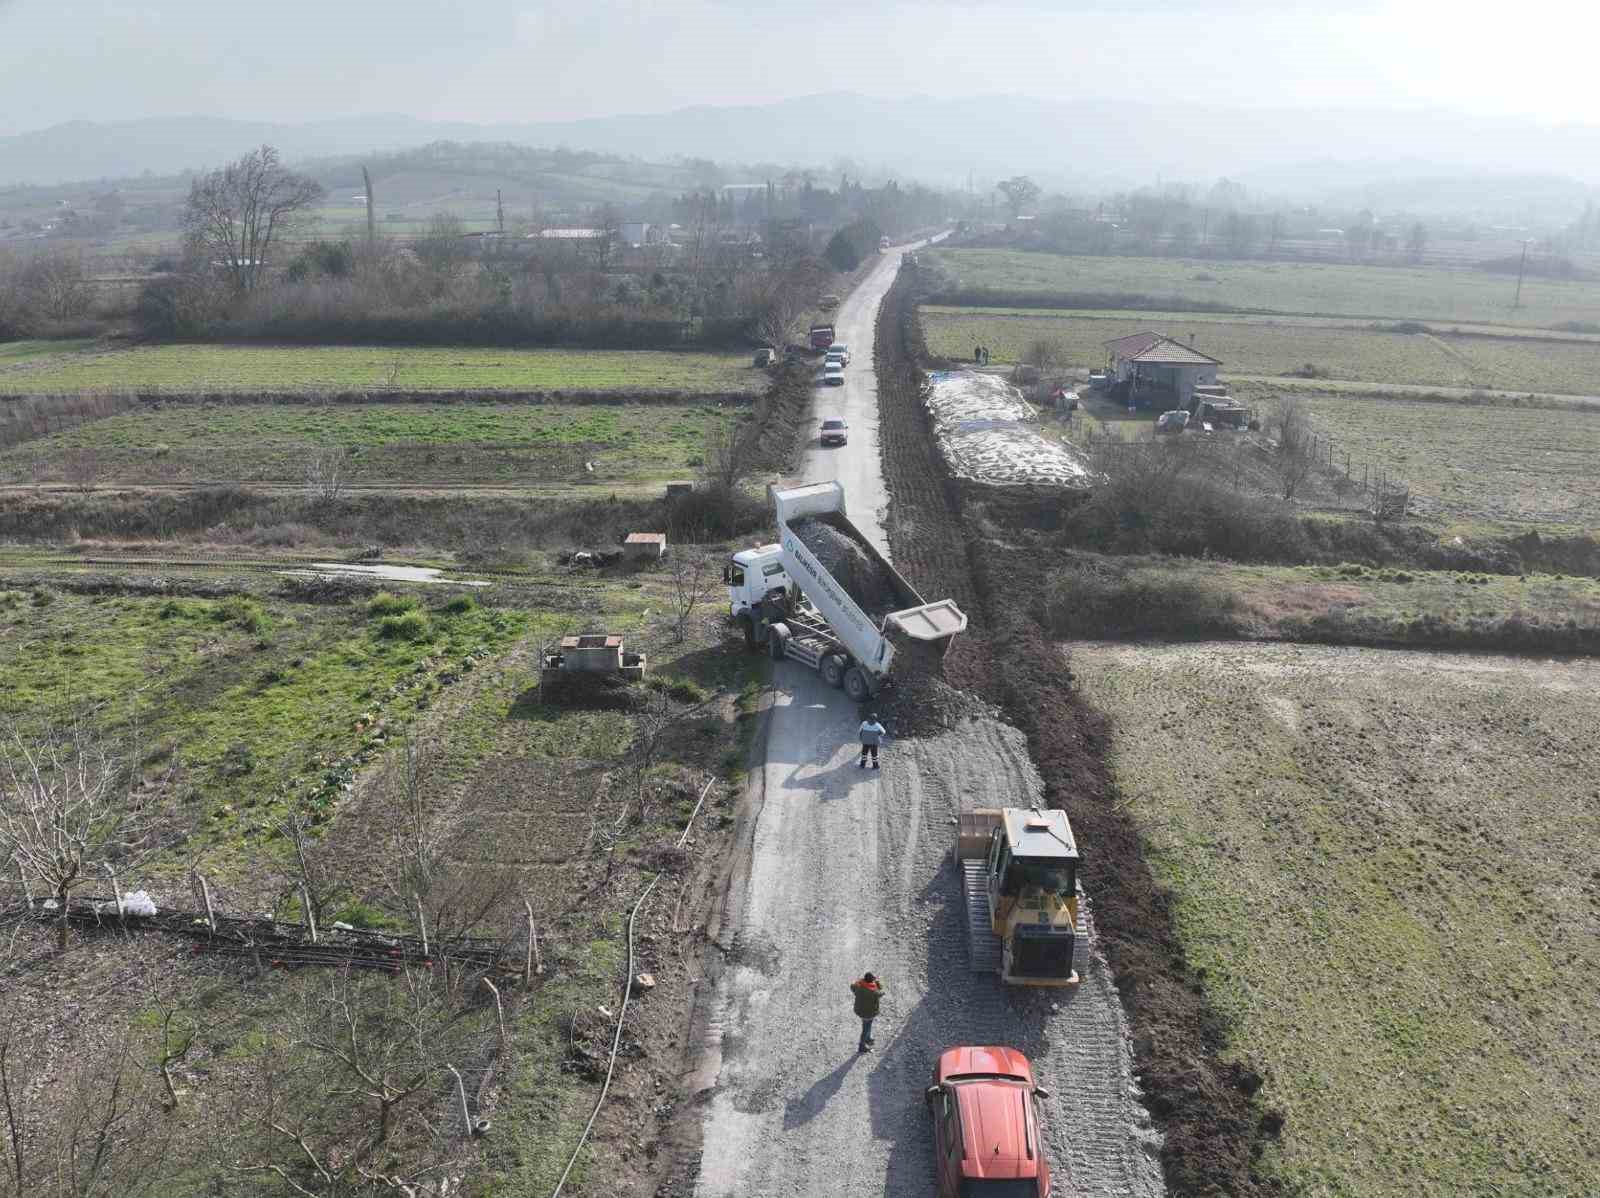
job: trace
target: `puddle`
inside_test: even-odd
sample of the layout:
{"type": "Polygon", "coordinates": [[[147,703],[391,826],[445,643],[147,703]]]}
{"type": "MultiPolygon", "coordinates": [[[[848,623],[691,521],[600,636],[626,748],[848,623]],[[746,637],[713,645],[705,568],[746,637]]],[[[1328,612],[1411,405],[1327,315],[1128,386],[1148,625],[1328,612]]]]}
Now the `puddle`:
{"type": "Polygon", "coordinates": [[[279,571],[283,576],[309,578],[360,578],[387,581],[428,584],[444,584],[460,586],[487,587],[492,585],[490,581],[447,577],[438,568],[413,567],[393,565],[365,565],[349,563],[312,563],[307,568],[279,571]]]}

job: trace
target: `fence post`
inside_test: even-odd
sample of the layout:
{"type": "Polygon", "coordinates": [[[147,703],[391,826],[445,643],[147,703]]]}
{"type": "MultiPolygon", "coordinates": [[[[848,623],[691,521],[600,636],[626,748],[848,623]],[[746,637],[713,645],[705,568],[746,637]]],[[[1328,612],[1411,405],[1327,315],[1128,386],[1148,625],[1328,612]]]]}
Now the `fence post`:
{"type": "Polygon", "coordinates": [[[499,1052],[504,1055],[507,1045],[507,1034],[503,1007],[499,990],[487,977],[483,977],[482,984],[490,991],[495,1003],[499,1029],[499,1052]]]}
{"type": "Polygon", "coordinates": [[[525,898],[524,904],[527,915],[528,931],[528,940],[525,961],[524,982],[525,986],[531,986],[532,977],[543,974],[542,958],[539,948],[533,910],[530,901],[525,898]]]}
{"type": "Polygon", "coordinates": [[[318,943],[318,932],[308,887],[302,880],[300,889],[306,925],[309,931],[310,939],[313,944],[318,943]]]}
{"type": "Polygon", "coordinates": [[[205,878],[196,870],[194,875],[198,882],[205,909],[208,927],[212,934],[216,934],[216,923],[214,911],[208,884],[205,878]]]}
{"type": "Polygon", "coordinates": [[[456,1083],[461,1112],[464,1133],[470,1137],[473,1129],[463,1080],[460,1074],[453,1065],[447,1065],[447,1069],[452,1073],[456,1083]]]}
{"type": "Polygon", "coordinates": [[[123,905],[117,877],[114,868],[107,862],[104,867],[110,877],[114,896],[116,911],[119,921],[124,917],[123,905]]]}
{"type": "Polygon", "coordinates": [[[422,942],[423,953],[425,958],[430,957],[427,929],[422,901],[419,894],[414,894],[420,934],[422,942]]]}

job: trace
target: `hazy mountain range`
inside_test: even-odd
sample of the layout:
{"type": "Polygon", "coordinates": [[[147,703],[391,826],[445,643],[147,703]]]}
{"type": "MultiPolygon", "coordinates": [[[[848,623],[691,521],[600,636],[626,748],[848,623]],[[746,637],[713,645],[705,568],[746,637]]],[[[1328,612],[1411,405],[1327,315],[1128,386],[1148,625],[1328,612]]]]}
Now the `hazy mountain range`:
{"type": "Polygon", "coordinates": [[[883,99],[834,93],[745,107],[699,107],[658,114],[616,116],[567,122],[474,124],[378,114],[289,125],[201,116],[67,124],[0,139],[0,186],[174,173],[217,165],[262,142],[276,145],[290,160],[400,149],[438,140],[510,142],[662,159],[677,156],[810,166],[827,173],[845,161],[874,174],[893,173],[939,184],[987,183],[1024,171],[1050,186],[1099,188],[1182,180],[1208,182],[1224,175],[1264,189],[1307,194],[1366,188],[1406,179],[1485,173],[1541,177],[1568,187],[1600,183],[1600,126],[1476,118],[1446,112],[1211,108],[1104,101],[1054,101],[1018,96],[883,99]]]}

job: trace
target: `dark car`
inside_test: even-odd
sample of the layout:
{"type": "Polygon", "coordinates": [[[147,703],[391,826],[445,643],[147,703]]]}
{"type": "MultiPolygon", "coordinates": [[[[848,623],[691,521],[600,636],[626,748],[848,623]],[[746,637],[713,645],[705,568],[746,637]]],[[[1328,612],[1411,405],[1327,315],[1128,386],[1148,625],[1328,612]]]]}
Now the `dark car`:
{"type": "Polygon", "coordinates": [[[843,419],[831,418],[823,421],[821,425],[820,442],[822,446],[837,445],[846,445],[848,436],[848,425],[843,419]]]}
{"type": "Polygon", "coordinates": [[[1051,1177],[1040,1129],[1035,1100],[1048,1095],[1036,1086],[1026,1055],[1010,1047],[955,1047],[941,1054],[935,1066],[933,1083],[925,1093],[934,1120],[939,1198],[1051,1198],[1051,1177]]]}

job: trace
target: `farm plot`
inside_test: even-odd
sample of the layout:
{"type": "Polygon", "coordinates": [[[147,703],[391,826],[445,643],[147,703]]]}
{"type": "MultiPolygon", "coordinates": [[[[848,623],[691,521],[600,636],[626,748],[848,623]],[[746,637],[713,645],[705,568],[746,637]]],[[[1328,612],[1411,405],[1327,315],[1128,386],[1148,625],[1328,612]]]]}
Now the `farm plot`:
{"type": "Polygon", "coordinates": [[[576,479],[646,481],[694,473],[708,424],[733,419],[732,409],[686,404],[363,404],[313,405],[242,402],[176,405],[125,413],[18,446],[0,456],[0,482],[183,483],[201,481],[302,482],[311,458],[335,450],[341,475],[348,483],[481,483],[547,485],[576,479]]]}
{"type": "Polygon", "coordinates": [[[1600,715],[1600,666],[1483,656],[1273,645],[1114,646],[1074,644],[1070,662],[1089,699],[1113,719],[1112,770],[1161,880],[1173,890],[1179,935],[1197,976],[1227,1020],[1230,1051],[1265,1076],[1261,1100],[1285,1116],[1280,1140],[1260,1164],[1290,1192],[1323,1195],[1567,1195],[1600,1191],[1600,1158],[1590,1116],[1600,1098],[1600,1016],[1591,998],[1600,945],[1593,931],[1599,897],[1591,849],[1600,821],[1592,796],[1600,784],[1590,733],[1600,715]]]}
{"type": "Polygon", "coordinates": [[[1591,527],[1600,519],[1600,477],[1593,468],[1600,450],[1600,413],[1367,399],[1315,393],[1304,398],[1322,432],[1332,437],[1339,452],[1388,469],[1411,484],[1419,513],[1459,519],[1522,522],[1591,527]]]}
{"type": "Polygon", "coordinates": [[[1525,284],[1520,309],[1511,309],[1514,280],[1496,273],[1422,268],[1293,263],[1237,263],[1184,259],[1074,256],[1014,251],[949,249],[929,251],[930,260],[949,281],[949,290],[1080,295],[1085,307],[1116,307],[1116,296],[1136,295],[1179,308],[1199,302],[1247,311],[1515,325],[1550,329],[1566,322],[1600,323],[1600,283],[1534,280],[1525,284]],[[1097,294],[1108,297],[1097,304],[1092,297],[1097,294]]]}
{"type": "Polygon", "coordinates": [[[344,346],[287,347],[167,345],[66,356],[44,368],[0,370],[0,393],[40,393],[131,390],[207,393],[241,393],[356,391],[606,391],[711,394],[758,391],[767,381],[766,373],[753,369],[745,355],[643,351],[603,351],[555,349],[403,348],[344,346]]]}
{"type": "MultiPolygon", "coordinates": [[[[1106,360],[1105,341],[1153,328],[1223,361],[1222,373],[1286,377],[1311,365],[1320,376],[1348,380],[1466,386],[1473,384],[1470,367],[1432,337],[1338,327],[1209,321],[1188,324],[1181,320],[1159,323],[1137,315],[1108,318],[1036,311],[923,307],[921,313],[929,348],[934,353],[967,361],[975,345],[988,346],[996,362],[1024,361],[1034,343],[1043,339],[1058,346],[1072,366],[1080,369],[1099,368],[1106,360]]],[[[1565,352],[1576,347],[1540,346],[1565,352]]],[[[1594,355],[1587,345],[1574,351],[1594,355]]]]}

